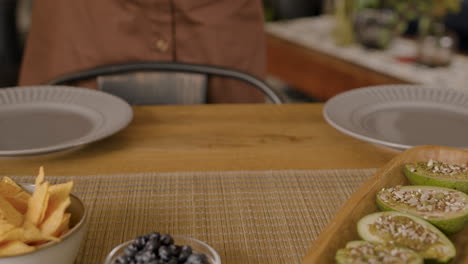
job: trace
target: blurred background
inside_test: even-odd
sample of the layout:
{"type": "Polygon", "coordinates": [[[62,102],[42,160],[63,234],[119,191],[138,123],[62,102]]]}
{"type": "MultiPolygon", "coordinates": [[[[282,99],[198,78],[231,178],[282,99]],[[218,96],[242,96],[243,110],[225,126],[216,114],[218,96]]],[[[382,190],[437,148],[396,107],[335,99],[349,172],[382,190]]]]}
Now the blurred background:
{"type": "MultiPolygon", "coordinates": [[[[406,0],[402,1],[394,0],[379,1],[375,0],[263,0],[267,33],[275,38],[280,38],[275,27],[283,25],[289,21],[306,21],[300,19],[311,19],[307,26],[310,33],[322,30],[324,22],[312,22],[314,18],[327,17],[335,23],[330,33],[334,36],[336,47],[345,47],[356,43],[365,49],[385,50],[390,46],[396,30],[401,31],[401,36],[410,39],[420,38],[421,24],[434,24],[434,16],[428,18],[421,7],[421,3],[434,2],[430,0],[406,0]]],[[[30,24],[30,16],[33,0],[0,0],[0,87],[16,86],[24,44],[30,24]]],[[[468,0],[441,0],[437,2],[448,4],[442,8],[437,7],[438,12],[444,8],[445,13],[436,16],[438,24],[434,26],[427,26],[427,34],[439,30],[442,23],[445,31],[437,33],[442,34],[450,31],[450,38],[455,44],[453,48],[456,53],[464,54],[468,52],[468,0]],[[455,11],[449,10],[454,4],[458,4],[455,11]]],[[[267,81],[282,90],[291,101],[324,101],[328,96],[315,96],[306,89],[285,80],[279,70],[278,62],[274,58],[280,51],[273,46],[268,49],[270,76],[267,81]]],[[[425,60],[427,66],[436,66],[434,60],[425,60]]],[[[268,44],[270,47],[275,40],[270,39],[268,44]]],[[[415,58],[403,58],[399,59],[415,60],[415,58]]],[[[319,85],[328,85],[323,82],[319,85]]],[[[401,82],[406,82],[403,77],[401,82]]],[[[430,54],[435,51],[431,49],[430,54]]]]}

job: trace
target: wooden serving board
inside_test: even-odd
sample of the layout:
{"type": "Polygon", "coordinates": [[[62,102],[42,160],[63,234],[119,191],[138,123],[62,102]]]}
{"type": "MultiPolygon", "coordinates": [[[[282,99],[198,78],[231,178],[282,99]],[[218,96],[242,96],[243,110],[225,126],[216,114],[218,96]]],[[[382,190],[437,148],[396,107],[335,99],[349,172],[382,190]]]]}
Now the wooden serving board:
{"type": "MultiPolygon", "coordinates": [[[[398,185],[410,185],[403,173],[403,164],[412,162],[425,161],[431,159],[451,163],[466,164],[468,161],[468,151],[452,148],[436,146],[418,146],[405,151],[398,155],[385,165],[370,179],[361,186],[342,207],[339,212],[330,222],[321,233],[317,240],[313,243],[312,247],[304,258],[302,264],[335,263],[334,257],[337,250],[344,247],[347,242],[360,239],[357,233],[357,221],[368,214],[379,211],[375,201],[376,193],[384,187],[390,187],[398,185]]],[[[454,243],[457,249],[457,258],[451,263],[456,264],[468,263],[468,227],[461,232],[448,238],[450,238],[454,243]]]]}

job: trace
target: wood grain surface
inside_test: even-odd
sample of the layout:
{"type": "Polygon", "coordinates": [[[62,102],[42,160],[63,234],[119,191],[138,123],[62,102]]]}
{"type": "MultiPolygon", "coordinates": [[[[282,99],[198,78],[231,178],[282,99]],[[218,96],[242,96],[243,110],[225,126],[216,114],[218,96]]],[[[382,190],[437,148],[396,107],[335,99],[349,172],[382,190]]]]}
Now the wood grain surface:
{"type": "Polygon", "coordinates": [[[44,166],[48,175],[85,175],[156,172],[207,171],[250,170],[327,169],[377,168],[382,166],[397,154],[398,152],[354,139],[339,132],[327,124],[322,116],[323,104],[288,104],[282,105],[260,104],[242,105],[229,105],[159,106],[134,107],[134,119],[128,127],[114,135],[101,141],[63,152],[31,157],[0,157],[0,175],[28,175],[35,174],[39,166],[44,166]]]}

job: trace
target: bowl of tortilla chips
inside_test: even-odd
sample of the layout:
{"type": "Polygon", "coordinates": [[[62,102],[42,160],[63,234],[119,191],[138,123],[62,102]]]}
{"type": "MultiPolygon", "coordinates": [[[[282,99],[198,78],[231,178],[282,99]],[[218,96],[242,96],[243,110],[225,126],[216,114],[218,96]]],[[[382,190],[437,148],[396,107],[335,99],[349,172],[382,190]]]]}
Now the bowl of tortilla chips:
{"type": "Polygon", "coordinates": [[[35,184],[17,184],[7,176],[0,179],[0,264],[15,264],[52,263],[73,264],[78,254],[79,249],[86,232],[87,222],[87,214],[84,204],[75,196],[71,192],[73,185],[72,181],[66,183],[52,184],[44,180],[42,167],[36,180],[35,184]]]}

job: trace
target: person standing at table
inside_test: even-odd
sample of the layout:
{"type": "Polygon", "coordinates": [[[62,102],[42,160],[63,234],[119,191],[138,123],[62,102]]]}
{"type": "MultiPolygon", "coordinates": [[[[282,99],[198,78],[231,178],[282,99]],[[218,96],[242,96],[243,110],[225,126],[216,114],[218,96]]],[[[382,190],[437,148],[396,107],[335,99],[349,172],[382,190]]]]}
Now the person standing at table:
{"type": "MultiPolygon", "coordinates": [[[[33,85],[46,82],[60,75],[90,68],[101,65],[142,61],[175,61],[191,63],[202,63],[223,66],[247,72],[260,78],[265,78],[265,39],[263,25],[263,8],[261,0],[77,0],[39,0],[34,2],[31,26],[26,44],[19,80],[19,85],[33,85]]],[[[215,79],[210,82],[208,94],[209,101],[217,103],[246,102],[263,102],[264,98],[261,92],[235,80],[215,79]]],[[[92,82],[81,82],[80,86],[93,86],[92,82]]]]}

